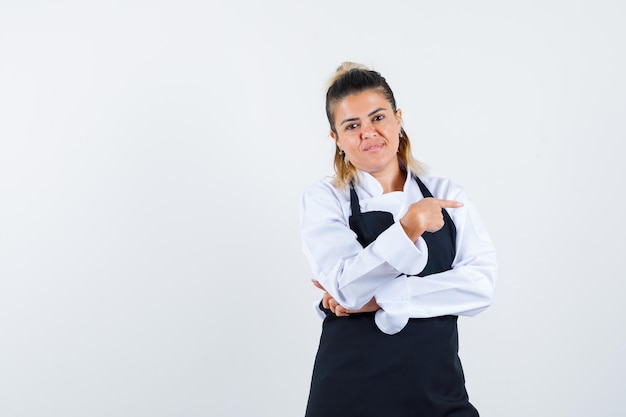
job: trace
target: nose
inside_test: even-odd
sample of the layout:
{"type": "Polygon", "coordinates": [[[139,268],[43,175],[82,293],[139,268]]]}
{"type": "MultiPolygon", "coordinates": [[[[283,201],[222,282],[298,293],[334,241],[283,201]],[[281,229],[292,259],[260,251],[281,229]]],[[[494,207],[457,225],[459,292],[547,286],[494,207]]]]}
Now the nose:
{"type": "Polygon", "coordinates": [[[372,122],[368,121],[364,121],[366,122],[362,122],[361,129],[361,134],[363,139],[368,138],[370,138],[376,136],[377,134],[376,130],[372,122]]]}

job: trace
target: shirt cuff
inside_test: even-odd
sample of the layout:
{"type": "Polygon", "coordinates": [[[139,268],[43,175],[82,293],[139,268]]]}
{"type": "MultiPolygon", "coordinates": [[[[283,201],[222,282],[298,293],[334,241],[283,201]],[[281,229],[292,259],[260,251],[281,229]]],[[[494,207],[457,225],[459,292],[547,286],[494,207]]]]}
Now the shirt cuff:
{"type": "Polygon", "coordinates": [[[314,306],[316,313],[321,317],[319,318],[325,319],[326,317],[326,312],[324,312],[321,308],[320,303],[321,305],[321,301],[319,299],[315,302],[314,306]]]}
{"type": "Polygon", "coordinates": [[[376,324],[380,330],[387,334],[395,334],[402,330],[408,322],[410,316],[409,311],[407,280],[407,276],[401,276],[379,288],[375,295],[376,301],[381,308],[375,315],[375,320],[376,324]]]}
{"type": "Polygon", "coordinates": [[[383,332],[390,335],[398,333],[405,327],[408,322],[409,318],[408,310],[401,304],[394,306],[387,306],[391,310],[378,310],[375,315],[375,322],[378,328],[383,332]]]}
{"type": "Polygon", "coordinates": [[[426,243],[421,236],[415,243],[407,236],[400,223],[396,222],[386,230],[380,234],[374,243],[375,247],[375,251],[379,253],[381,257],[395,269],[402,273],[409,275],[417,275],[425,268],[428,258],[428,249],[426,243]]]}

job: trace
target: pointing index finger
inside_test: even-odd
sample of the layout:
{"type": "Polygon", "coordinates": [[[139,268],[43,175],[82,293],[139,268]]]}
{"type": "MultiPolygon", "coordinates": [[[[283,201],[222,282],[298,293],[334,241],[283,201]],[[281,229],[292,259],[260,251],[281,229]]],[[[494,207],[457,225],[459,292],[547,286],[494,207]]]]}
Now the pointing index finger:
{"type": "Polygon", "coordinates": [[[464,206],[465,205],[461,202],[453,200],[439,199],[440,207],[443,208],[459,208],[464,206]]]}

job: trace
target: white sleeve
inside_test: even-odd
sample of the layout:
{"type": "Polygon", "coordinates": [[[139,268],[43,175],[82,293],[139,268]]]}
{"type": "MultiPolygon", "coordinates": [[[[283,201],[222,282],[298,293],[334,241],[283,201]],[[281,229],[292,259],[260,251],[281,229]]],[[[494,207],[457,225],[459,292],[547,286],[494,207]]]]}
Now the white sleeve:
{"type": "Polygon", "coordinates": [[[302,198],[301,217],[301,227],[303,250],[313,270],[315,277],[326,290],[339,304],[348,309],[358,309],[368,302],[380,287],[393,281],[399,274],[416,274],[422,271],[427,261],[427,246],[421,237],[415,244],[408,237],[399,223],[395,223],[378,236],[376,240],[365,248],[356,240],[356,235],[349,227],[342,205],[340,194],[329,183],[321,182],[306,190],[302,198]]]}
{"type": "Polygon", "coordinates": [[[441,198],[452,199],[463,202],[465,207],[447,210],[456,226],[456,255],[451,270],[422,277],[412,277],[402,276],[379,287],[375,294],[377,302],[381,307],[376,316],[377,325],[387,333],[396,333],[405,326],[409,318],[422,318],[446,315],[460,315],[473,316],[487,308],[491,303],[493,295],[497,269],[495,248],[474,206],[460,186],[454,192],[441,198]]]}

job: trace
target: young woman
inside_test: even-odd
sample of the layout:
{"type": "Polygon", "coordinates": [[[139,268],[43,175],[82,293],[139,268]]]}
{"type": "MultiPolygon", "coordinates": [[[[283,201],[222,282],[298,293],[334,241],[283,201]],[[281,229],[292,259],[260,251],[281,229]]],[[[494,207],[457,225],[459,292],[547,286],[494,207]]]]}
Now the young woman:
{"type": "Polygon", "coordinates": [[[377,72],[358,64],[344,63],[338,68],[327,92],[326,110],[336,148],[334,162],[336,173],[334,179],[323,179],[306,190],[303,195],[301,230],[304,250],[315,275],[315,285],[324,290],[320,310],[324,319],[318,352],[316,356],[306,413],[306,417],[409,417],[479,416],[469,401],[458,353],[457,315],[472,316],[484,310],[491,302],[496,274],[496,259],[494,247],[473,205],[462,188],[447,179],[423,176],[420,166],[412,156],[409,139],[402,126],[402,113],[386,80],[377,72]]]}

